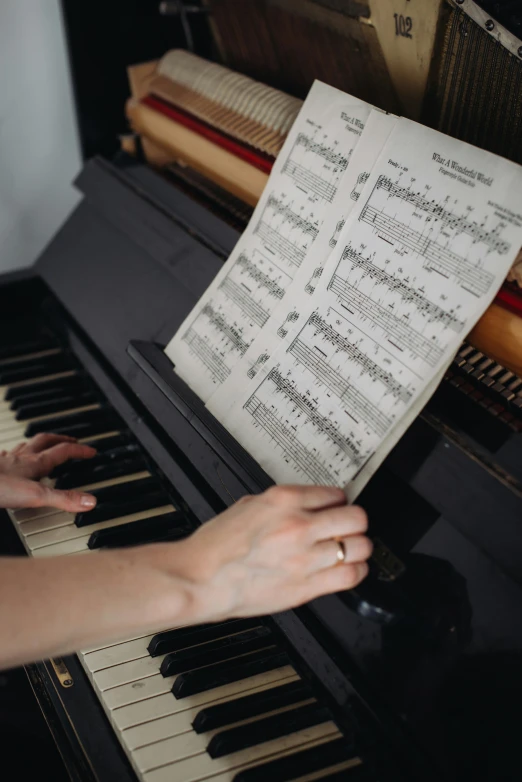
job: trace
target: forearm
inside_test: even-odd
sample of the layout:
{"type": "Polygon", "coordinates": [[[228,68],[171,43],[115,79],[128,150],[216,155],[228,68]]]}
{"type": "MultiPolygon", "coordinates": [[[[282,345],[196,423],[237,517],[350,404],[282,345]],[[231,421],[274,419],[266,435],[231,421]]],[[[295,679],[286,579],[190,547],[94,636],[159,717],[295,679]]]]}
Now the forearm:
{"type": "Polygon", "coordinates": [[[185,624],[195,620],[196,610],[191,582],[176,572],[183,573],[183,544],[174,543],[69,557],[44,559],[0,558],[0,669],[65,653],[130,636],[185,624]]]}

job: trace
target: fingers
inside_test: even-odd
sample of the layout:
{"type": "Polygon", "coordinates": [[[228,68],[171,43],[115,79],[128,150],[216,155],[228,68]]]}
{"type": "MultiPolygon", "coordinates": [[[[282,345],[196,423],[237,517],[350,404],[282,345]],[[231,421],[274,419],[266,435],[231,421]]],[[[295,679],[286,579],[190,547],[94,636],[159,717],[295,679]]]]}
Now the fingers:
{"type": "Polygon", "coordinates": [[[28,442],[24,444],[24,450],[29,453],[36,454],[62,443],[75,443],[76,439],[68,436],[48,433],[39,433],[32,438],[28,442]]]}
{"type": "Polygon", "coordinates": [[[354,588],[365,579],[368,574],[369,568],[367,562],[361,562],[352,564],[346,564],[324,570],[316,573],[309,578],[306,587],[306,595],[303,602],[305,602],[330,593],[348,590],[354,588]]]}
{"type": "Polygon", "coordinates": [[[94,448],[74,442],[63,442],[50,448],[41,454],[38,463],[38,471],[36,477],[40,478],[50,474],[54,468],[69,460],[76,459],[88,459],[94,457],[97,453],[94,448]]]}
{"type": "Polygon", "coordinates": [[[0,476],[0,507],[9,508],[36,508],[49,506],[59,509],[76,513],[92,509],[96,503],[96,498],[90,495],[74,491],[60,491],[52,489],[42,484],[26,478],[7,476],[0,476]]]}
{"type": "Polygon", "coordinates": [[[93,495],[71,490],[66,491],[53,489],[46,487],[41,484],[34,484],[41,489],[38,496],[38,504],[31,507],[53,507],[57,509],[74,513],[78,513],[88,511],[94,508],[96,504],[96,499],[93,495]]]}
{"type": "Polygon", "coordinates": [[[265,492],[263,496],[265,500],[281,507],[289,507],[312,511],[343,505],[347,502],[343,491],[336,487],[287,485],[285,486],[276,486],[272,487],[265,492]]]}
{"type": "Polygon", "coordinates": [[[341,538],[366,532],[368,528],[368,519],[365,511],[360,506],[345,506],[339,507],[335,507],[322,510],[310,517],[311,521],[309,528],[311,538],[314,542],[341,538]]]}
{"type": "MultiPolygon", "coordinates": [[[[312,548],[310,558],[310,573],[341,565],[338,555],[340,551],[339,544],[334,540],[317,542],[312,548]]],[[[371,555],[373,550],[373,546],[370,540],[363,535],[352,535],[341,540],[344,550],[344,564],[355,564],[365,562],[371,555]]]]}

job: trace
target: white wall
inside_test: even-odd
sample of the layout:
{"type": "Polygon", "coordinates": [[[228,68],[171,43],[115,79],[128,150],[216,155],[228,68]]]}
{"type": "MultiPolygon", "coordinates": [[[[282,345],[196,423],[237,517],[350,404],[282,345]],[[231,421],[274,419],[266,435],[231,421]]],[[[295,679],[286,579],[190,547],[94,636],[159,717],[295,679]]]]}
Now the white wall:
{"type": "Polygon", "coordinates": [[[79,143],[75,121],[71,83],[68,67],[64,29],[58,0],[0,0],[0,272],[29,265],[34,261],[77,202],[78,196],[70,184],[81,166],[79,143]]]}

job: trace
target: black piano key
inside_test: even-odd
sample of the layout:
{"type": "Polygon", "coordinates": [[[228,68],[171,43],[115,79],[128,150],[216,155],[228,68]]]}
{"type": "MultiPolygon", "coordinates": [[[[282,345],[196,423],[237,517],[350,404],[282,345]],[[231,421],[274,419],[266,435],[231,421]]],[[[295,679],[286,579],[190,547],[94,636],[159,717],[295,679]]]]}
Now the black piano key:
{"type": "Polygon", "coordinates": [[[91,535],[88,542],[89,549],[104,548],[112,548],[139,545],[152,542],[159,542],[165,540],[174,540],[183,539],[192,531],[188,521],[178,512],[164,514],[95,531],[91,535]]]}
{"type": "Polygon", "coordinates": [[[285,666],[290,664],[290,659],[286,653],[275,648],[274,650],[261,650],[246,656],[242,662],[236,660],[224,662],[178,675],[172,687],[172,693],[178,699],[216,688],[285,666]]]}
{"type": "Polygon", "coordinates": [[[42,401],[36,403],[21,405],[16,412],[15,419],[21,421],[37,418],[58,412],[76,408],[96,403],[100,400],[94,392],[78,393],[74,395],[59,396],[52,400],[42,401]]]}
{"type": "Polygon", "coordinates": [[[235,633],[248,629],[259,626],[259,619],[242,619],[238,620],[229,620],[225,622],[199,625],[194,627],[186,627],[160,633],[154,636],[148,646],[148,651],[151,657],[163,655],[181,648],[194,646],[235,633]]]}
{"type": "Polygon", "coordinates": [[[112,435],[91,441],[86,441],[85,444],[95,448],[99,454],[106,453],[123,447],[130,446],[136,449],[139,449],[137,443],[129,431],[122,431],[112,435]]]}
{"type": "Polygon", "coordinates": [[[238,772],[234,778],[233,782],[265,782],[269,780],[273,782],[290,782],[295,779],[351,760],[356,756],[355,747],[349,739],[343,737],[309,749],[302,750],[293,754],[238,772]]]}
{"type": "Polygon", "coordinates": [[[74,369],[77,365],[69,354],[63,353],[26,362],[13,363],[11,368],[0,367],[0,385],[6,385],[49,375],[74,369]]]}
{"type": "Polygon", "coordinates": [[[246,725],[242,725],[222,731],[213,736],[207,747],[208,754],[213,758],[221,757],[239,751],[324,723],[332,719],[332,715],[329,709],[317,703],[312,703],[255,721],[246,725]]]}
{"type": "Polygon", "coordinates": [[[98,501],[98,505],[108,502],[124,501],[127,499],[133,499],[164,489],[159,481],[153,474],[139,479],[127,481],[112,485],[96,489],[92,492],[96,497],[98,501]]]}
{"type": "MultiPolygon", "coordinates": [[[[129,432],[120,432],[120,433],[99,439],[95,439],[91,441],[86,441],[85,445],[92,447],[97,451],[97,455],[93,460],[124,448],[129,448],[128,454],[142,452],[137,444],[133,439],[129,432]]],[[[86,463],[84,459],[72,460],[56,467],[52,472],[50,477],[56,479],[77,469],[84,470],[86,463]]]]}
{"type": "Polygon", "coordinates": [[[317,782],[376,782],[375,776],[371,771],[361,764],[351,768],[342,770],[328,774],[317,779],[317,782]]]}
{"type": "MultiPolygon", "coordinates": [[[[11,401],[10,408],[15,411],[27,405],[42,403],[55,400],[60,397],[66,397],[75,394],[81,394],[94,392],[93,386],[84,380],[83,376],[72,376],[63,378],[63,381],[74,380],[74,383],[66,383],[62,386],[56,381],[41,385],[50,385],[46,389],[35,392],[27,391],[16,396],[11,401]]],[[[12,390],[22,391],[27,388],[24,386],[18,387],[12,390]]]]}
{"type": "Polygon", "coordinates": [[[133,513],[137,513],[170,504],[172,500],[155,477],[149,477],[123,483],[94,490],[90,493],[97,497],[97,505],[93,510],[76,515],[75,522],[76,526],[80,527],[124,516],[133,513]]]}
{"type": "Polygon", "coordinates": [[[38,380],[33,383],[24,384],[23,386],[17,386],[7,389],[4,398],[8,401],[14,401],[20,398],[27,397],[39,393],[47,393],[62,389],[77,389],[79,385],[88,383],[86,375],[80,371],[75,371],[73,374],[51,380],[41,381],[38,380]]]}
{"type": "Polygon", "coordinates": [[[98,503],[95,508],[91,511],[84,513],[76,514],[75,523],[77,527],[82,527],[101,522],[113,520],[132,514],[144,512],[170,504],[170,498],[163,490],[158,492],[150,493],[140,497],[119,501],[98,503]]]}
{"type": "Polygon", "coordinates": [[[135,455],[134,458],[123,459],[117,462],[98,463],[93,466],[91,464],[97,457],[83,462],[82,469],[75,469],[65,473],[56,480],[56,489],[69,489],[78,487],[84,485],[126,476],[147,470],[147,464],[144,458],[140,455],[135,455]]]}
{"type": "Polygon", "coordinates": [[[199,712],[192,724],[193,729],[199,734],[225,727],[230,724],[255,717],[295,704],[312,697],[312,692],[309,686],[303,681],[294,681],[275,687],[213,706],[208,706],[199,712]]]}
{"type": "Polygon", "coordinates": [[[8,360],[8,359],[50,349],[59,346],[49,338],[43,337],[39,339],[30,339],[18,342],[14,342],[0,346],[0,361],[8,360]]]}
{"type": "Polygon", "coordinates": [[[71,436],[81,439],[108,431],[117,430],[121,424],[117,415],[110,409],[103,407],[98,409],[53,417],[40,421],[30,422],[25,431],[25,437],[31,437],[41,432],[49,432],[71,436]]]}
{"type": "Polygon", "coordinates": [[[243,654],[269,648],[274,646],[274,637],[267,627],[261,626],[235,635],[228,636],[217,640],[210,641],[196,648],[192,647],[178,650],[167,655],[161,664],[160,673],[165,677],[210,665],[237,657],[243,654]]]}

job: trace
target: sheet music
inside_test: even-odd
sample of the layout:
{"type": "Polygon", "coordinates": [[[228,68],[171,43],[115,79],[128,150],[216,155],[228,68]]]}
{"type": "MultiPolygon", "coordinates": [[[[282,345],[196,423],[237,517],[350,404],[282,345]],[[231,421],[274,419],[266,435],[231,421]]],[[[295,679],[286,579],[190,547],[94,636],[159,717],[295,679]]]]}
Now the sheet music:
{"type": "Polygon", "coordinates": [[[164,351],[175,364],[175,370],[205,402],[229,376],[233,368],[245,355],[256,336],[264,326],[312,252],[317,256],[315,248],[321,233],[325,214],[335,200],[338,189],[347,169],[351,153],[358,141],[371,108],[368,104],[320,82],[315,82],[277,159],[264,192],[245,231],[224,267],[164,351]]]}
{"type": "Polygon", "coordinates": [[[314,294],[328,259],[348,218],[356,204],[358,197],[398,118],[372,108],[359,141],[351,156],[347,171],[341,182],[334,202],[325,218],[320,236],[314,246],[314,251],[308,255],[307,260],[298,271],[286,296],[275,308],[271,316],[252,343],[240,362],[236,364],[227,380],[218,387],[206,404],[217,417],[225,416],[233,398],[238,394],[248,393],[248,388],[256,374],[283,341],[289,340],[305,315],[309,305],[307,298],[314,294]]]}
{"type": "Polygon", "coordinates": [[[492,300],[509,269],[522,242],[522,217],[518,196],[522,187],[522,167],[404,119],[398,120],[340,236],[318,288],[298,326],[263,365],[246,393],[238,395],[228,412],[218,417],[277,482],[332,483],[345,487],[352,500],[382,458],[381,447],[388,451],[423,403],[463,339],[492,300]]]}

